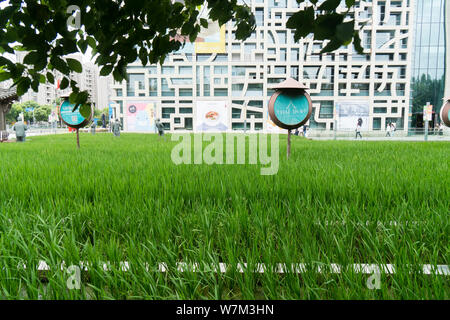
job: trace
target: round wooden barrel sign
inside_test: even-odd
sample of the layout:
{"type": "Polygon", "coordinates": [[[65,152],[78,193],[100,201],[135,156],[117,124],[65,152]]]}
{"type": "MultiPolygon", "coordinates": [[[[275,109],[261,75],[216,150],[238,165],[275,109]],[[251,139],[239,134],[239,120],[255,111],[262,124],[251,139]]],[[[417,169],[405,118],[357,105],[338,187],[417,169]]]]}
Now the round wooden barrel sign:
{"type": "Polygon", "coordinates": [[[63,123],[70,127],[78,129],[84,127],[89,124],[92,119],[93,111],[92,106],[86,105],[82,105],[78,107],[76,111],[72,111],[76,104],[72,104],[66,99],[61,105],[59,109],[59,114],[61,119],[63,123]]]}
{"type": "Polygon", "coordinates": [[[443,121],[446,126],[450,127],[450,99],[449,99],[446,104],[442,107],[440,115],[441,120],[443,121]]]}
{"type": "Polygon", "coordinates": [[[278,126],[285,129],[295,129],[306,123],[310,117],[312,112],[312,101],[308,93],[300,89],[283,89],[275,92],[270,99],[268,108],[271,120],[278,126]]]}

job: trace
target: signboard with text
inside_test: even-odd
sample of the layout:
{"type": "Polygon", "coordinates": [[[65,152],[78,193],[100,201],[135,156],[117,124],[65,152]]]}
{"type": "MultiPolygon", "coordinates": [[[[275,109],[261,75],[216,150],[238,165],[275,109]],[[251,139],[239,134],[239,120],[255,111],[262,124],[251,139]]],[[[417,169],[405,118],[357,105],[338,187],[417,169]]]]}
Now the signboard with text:
{"type": "Polygon", "coordinates": [[[275,124],[281,128],[288,129],[294,129],[300,127],[308,121],[312,112],[312,102],[310,96],[304,90],[296,89],[286,89],[284,90],[279,90],[273,94],[269,102],[269,113],[270,117],[275,124]]]}
{"type": "Polygon", "coordinates": [[[84,127],[91,121],[93,113],[92,107],[88,105],[84,105],[80,106],[74,111],[75,104],[71,104],[67,99],[61,105],[59,109],[59,113],[60,117],[64,124],[72,128],[80,128],[84,127]]]}
{"type": "Polygon", "coordinates": [[[433,107],[432,105],[426,105],[428,106],[424,106],[424,121],[432,121],[432,117],[433,107]]]}

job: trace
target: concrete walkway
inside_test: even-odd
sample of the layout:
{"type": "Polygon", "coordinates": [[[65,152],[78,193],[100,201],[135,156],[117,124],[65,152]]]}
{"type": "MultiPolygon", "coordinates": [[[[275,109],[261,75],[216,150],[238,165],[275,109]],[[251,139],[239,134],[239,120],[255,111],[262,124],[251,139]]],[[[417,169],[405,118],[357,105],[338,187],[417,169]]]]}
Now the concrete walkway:
{"type": "MultiPolygon", "coordinates": [[[[353,137],[338,137],[334,139],[334,137],[310,137],[310,139],[315,140],[337,140],[358,141],[411,141],[424,142],[425,140],[424,136],[403,136],[397,137],[393,136],[395,137],[363,137],[361,140],[360,138],[356,139],[353,137]]],[[[428,136],[428,141],[450,141],[450,136],[428,136]]]]}

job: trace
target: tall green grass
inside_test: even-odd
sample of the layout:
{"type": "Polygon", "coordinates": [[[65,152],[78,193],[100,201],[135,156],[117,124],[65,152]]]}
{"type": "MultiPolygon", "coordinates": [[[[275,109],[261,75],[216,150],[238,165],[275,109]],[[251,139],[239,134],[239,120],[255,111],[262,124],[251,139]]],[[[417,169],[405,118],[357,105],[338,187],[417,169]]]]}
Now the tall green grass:
{"type": "Polygon", "coordinates": [[[285,137],[281,137],[279,174],[261,177],[259,165],[173,165],[170,156],[175,143],[152,135],[124,134],[118,139],[108,134],[81,134],[81,149],[77,150],[74,135],[30,137],[25,144],[0,144],[0,297],[10,299],[336,299],[449,299],[449,276],[425,275],[410,269],[424,264],[449,265],[449,248],[450,180],[449,176],[450,146],[447,142],[417,142],[311,141],[296,137],[292,140],[292,156],[287,162],[285,137]],[[204,272],[178,272],[176,262],[195,262],[216,265],[221,262],[233,265],[240,263],[273,265],[279,263],[304,263],[309,267],[305,273],[261,273],[230,271],[226,273],[204,272]],[[347,265],[361,263],[396,264],[396,274],[381,274],[381,290],[369,290],[365,284],[369,275],[346,270],[339,274],[314,272],[315,267],[332,263],[347,265]],[[68,290],[66,283],[68,276],[60,267],[63,260],[67,266],[82,261],[91,263],[90,271],[82,273],[82,290],[68,290]],[[51,268],[44,278],[36,270],[39,260],[45,260],[51,268]],[[128,261],[131,269],[126,272],[120,270],[119,261],[128,261]],[[167,273],[156,272],[161,261],[168,265],[167,273]],[[105,272],[99,263],[111,262],[111,270],[105,272]]]}

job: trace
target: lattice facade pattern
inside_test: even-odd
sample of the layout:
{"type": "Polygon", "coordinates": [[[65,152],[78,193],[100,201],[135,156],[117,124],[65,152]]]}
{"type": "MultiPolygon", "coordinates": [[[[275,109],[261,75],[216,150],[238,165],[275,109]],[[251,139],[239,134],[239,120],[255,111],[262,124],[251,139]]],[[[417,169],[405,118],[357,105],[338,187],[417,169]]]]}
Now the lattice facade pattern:
{"type": "Polygon", "coordinates": [[[288,18],[306,3],[299,4],[294,0],[246,0],[256,17],[258,27],[251,37],[244,42],[237,41],[231,22],[226,27],[226,53],[208,54],[193,54],[181,53],[171,54],[164,64],[144,67],[137,61],[128,67],[128,81],[114,83],[112,101],[117,103],[117,117],[122,119],[126,128],[126,104],[131,101],[155,102],[158,116],[169,130],[193,130],[197,101],[210,101],[225,100],[229,107],[229,128],[235,130],[243,130],[246,123],[248,129],[257,130],[266,129],[268,101],[273,92],[271,86],[291,76],[307,85],[313,101],[313,112],[309,124],[311,128],[332,130],[335,105],[337,101],[367,101],[371,104],[369,130],[384,130],[386,123],[395,121],[398,129],[407,129],[410,98],[412,31],[414,0],[384,0],[360,1],[352,13],[356,18],[366,55],[358,55],[351,46],[342,48],[331,54],[318,54],[327,42],[315,41],[311,37],[295,42],[293,32],[285,27],[288,18]]]}

